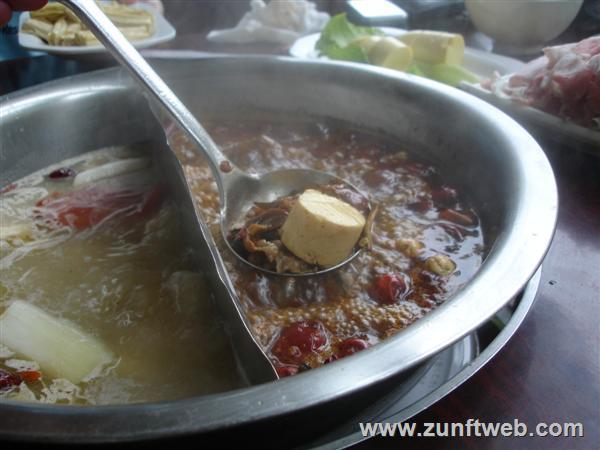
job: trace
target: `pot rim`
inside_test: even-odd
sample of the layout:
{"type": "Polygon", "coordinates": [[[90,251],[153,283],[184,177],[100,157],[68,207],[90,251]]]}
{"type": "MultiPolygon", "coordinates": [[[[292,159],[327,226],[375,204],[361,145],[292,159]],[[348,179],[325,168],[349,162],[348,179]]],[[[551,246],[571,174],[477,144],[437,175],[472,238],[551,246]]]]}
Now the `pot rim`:
{"type": "MultiPolygon", "coordinates": [[[[164,402],[98,406],[65,406],[32,404],[0,400],[0,411],[7,421],[0,424],[0,436],[12,439],[57,442],[105,442],[130,441],[176,436],[236,426],[319,405],[365,388],[410,368],[437,353],[472,331],[489,318],[520,291],[537,270],[549,247],[555,229],[558,206],[557,187],[551,167],[543,151],[534,139],[516,122],[500,110],[464,92],[432,81],[391,70],[358,64],[327,61],[307,61],[284,57],[244,55],[200,58],[210,64],[242,58],[245,65],[291,66],[298,69],[324,67],[334,73],[352,71],[361,76],[382,77],[404,89],[425,90],[434,95],[441,96],[477,113],[482,121],[500,133],[515,176],[514,192],[515,200],[510,223],[493,245],[481,267],[469,282],[445,303],[398,334],[364,351],[320,368],[276,381],[221,393],[164,402]]],[[[40,98],[68,93],[86,92],[121,88],[119,84],[106,84],[111,80],[125,81],[121,68],[110,68],[65,78],[26,89],[0,98],[5,117],[23,110],[40,98]]]]}

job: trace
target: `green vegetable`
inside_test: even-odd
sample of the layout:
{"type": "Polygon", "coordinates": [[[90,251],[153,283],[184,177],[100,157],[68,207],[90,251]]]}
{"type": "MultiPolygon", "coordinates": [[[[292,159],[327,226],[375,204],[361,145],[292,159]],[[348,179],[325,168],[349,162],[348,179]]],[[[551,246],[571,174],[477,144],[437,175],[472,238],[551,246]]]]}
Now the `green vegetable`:
{"type": "Polygon", "coordinates": [[[332,46],[329,49],[327,55],[330,59],[356,62],[369,63],[368,59],[366,54],[360,45],[356,43],[352,43],[344,47],[332,46]]]}
{"type": "Polygon", "coordinates": [[[428,74],[428,77],[437,81],[453,86],[458,86],[462,80],[472,83],[478,82],[479,78],[474,74],[462,66],[453,64],[437,64],[432,66],[428,74]]]}
{"type": "Polygon", "coordinates": [[[461,60],[464,49],[464,42],[462,36],[448,33],[429,31],[412,31],[397,38],[410,45],[412,56],[419,59],[411,62],[409,57],[398,58],[402,64],[392,64],[393,61],[386,65],[386,58],[378,58],[375,50],[381,39],[366,39],[373,36],[386,36],[376,28],[355,25],[348,21],[346,14],[337,14],[327,23],[315,45],[320,54],[332,59],[365,63],[397,68],[410,64],[406,69],[407,73],[425,77],[453,86],[458,86],[461,81],[475,82],[479,81],[477,76],[460,65],[439,62],[461,60]]]}
{"type": "Polygon", "coordinates": [[[368,59],[361,46],[351,42],[362,36],[377,35],[383,35],[380,31],[374,28],[368,27],[357,26],[348,21],[345,13],[334,16],[323,29],[320,39],[316,42],[316,48],[321,54],[330,58],[358,62],[368,63],[368,59]]]}
{"type": "Polygon", "coordinates": [[[420,61],[413,60],[413,61],[406,71],[406,72],[411,74],[428,78],[431,70],[431,65],[427,63],[420,61]]]}
{"type": "Polygon", "coordinates": [[[412,74],[425,77],[448,85],[456,87],[463,81],[474,83],[479,81],[479,77],[467,69],[459,65],[449,64],[432,64],[421,61],[414,60],[406,71],[412,74]]]}

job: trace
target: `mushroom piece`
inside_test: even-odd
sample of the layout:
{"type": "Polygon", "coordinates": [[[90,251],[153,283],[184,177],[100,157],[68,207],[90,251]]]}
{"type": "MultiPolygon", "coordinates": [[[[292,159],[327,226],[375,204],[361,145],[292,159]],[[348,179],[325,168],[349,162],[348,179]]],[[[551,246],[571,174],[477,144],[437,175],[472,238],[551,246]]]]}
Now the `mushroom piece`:
{"type": "Polygon", "coordinates": [[[426,259],[425,264],[426,269],[438,275],[446,276],[451,274],[456,269],[456,265],[452,259],[445,255],[439,254],[430,257],[426,259]]]}
{"type": "Polygon", "coordinates": [[[423,248],[424,248],[424,244],[416,239],[412,239],[404,238],[405,239],[400,239],[396,242],[395,246],[397,250],[401,252],[406,256],[410,258],[414,258],[418,256],[423,248]]]}

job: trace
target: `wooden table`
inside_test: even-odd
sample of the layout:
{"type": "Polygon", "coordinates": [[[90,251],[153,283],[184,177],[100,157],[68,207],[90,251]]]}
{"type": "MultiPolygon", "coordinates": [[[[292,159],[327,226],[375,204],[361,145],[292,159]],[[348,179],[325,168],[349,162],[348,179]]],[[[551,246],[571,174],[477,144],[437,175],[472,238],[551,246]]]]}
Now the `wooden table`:
{"type": "MultiPolygon", "coordinates": [[[[470,417],[484,422],[512,422],[516,418],[532,427],[539,422],[582,422],[585,432],[584,438],[523,438],[507,442],[507,438],[488,439],[482,438],[376,438],[360,444],[356,448],[397,448],[410,449],[435,448],[441,449],[468,448],[502,449],[507,448],[549,449],[560,448],[585,449],[598,448],[600,414],[600,157],[574,151],[566,144],[540,140],[555,170],[560,196],[560,208],[556,235],[543,265],[542,279],[536,302],[522,326],[504,349],[470,380],[451,394],[414,418],[415,422],[466,422],[470,417]]],[[[176,1],[167,3],[167,16],[176,26],[180,34],[176,40],[161,47],[197,50],[278,53],[285,51],[281,46],[263,45],[229,48],[207,43],[204,37],[208,28],[234,25],[237,19],[231,19],[232,11],[215,16],[215,11],[232,10],[239,11],[241,2],[222,2],[219,8],[216,2],[202,2],[210,6],[211,14],[177,14],[177,3],[181,9],[185,2],[176,1]],[[193,25],[193,31],[182,33],[193,25]]],[[[0,93],[6,93],[52,79],[99,68],[112,63],[105,61],[73,61],[45,56],[0,63],[0,93]]],[[[338,2],[321,2],[334,11],[340,7],[338,2]]]]}

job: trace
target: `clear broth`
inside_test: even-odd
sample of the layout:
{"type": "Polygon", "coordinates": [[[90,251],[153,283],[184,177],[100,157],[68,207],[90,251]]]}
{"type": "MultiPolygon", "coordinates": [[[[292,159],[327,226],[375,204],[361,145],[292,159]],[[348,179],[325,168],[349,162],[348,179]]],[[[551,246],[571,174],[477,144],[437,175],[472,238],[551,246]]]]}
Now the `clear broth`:
{"type": "MultiPolygon", "coordinates": [[[[78,172],[109,162],[141,155],[129,148],[109,148],[87,154],[49,167],[18,181],[0,196],[0,215],[3,225],[30,224],[31,238],[2,239],[0,266],[0,314],[15,298],[30,302],[54,316],[72,321],[86,332],[100,339],[118,358],[97,377],[75,386],[48,378],[41,367],[42,379],[2,392],[1,397],[48,402],[83,404],[115,404],[169,400],[224,391],[242,386],[228,340],[213,308],[210,291],[200,274],[196,271],[182,239],[175,209],[167,197],[158,210],[141,218],[124,211],[82,230],[41,220],[49,207],[40,207],[35,204],[54,193],[67,194],[81,187],[72,187],[73,177],[53,181],[47,175],[59,167],[69,167],[78,172]],[[64,395],[54,395],[65,390],[70,391],[64,395]]],[[[155,183],[154,171],[150,168],[98,181],[93,185],[112,190],[130,189],[148,191],[155,183]]],[[[14,372],[14,359],[28,359],[22,355],[12,355],[4,347],[0,369],[14,372]]]]}

